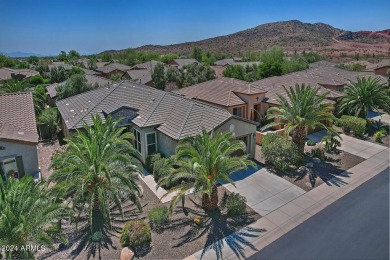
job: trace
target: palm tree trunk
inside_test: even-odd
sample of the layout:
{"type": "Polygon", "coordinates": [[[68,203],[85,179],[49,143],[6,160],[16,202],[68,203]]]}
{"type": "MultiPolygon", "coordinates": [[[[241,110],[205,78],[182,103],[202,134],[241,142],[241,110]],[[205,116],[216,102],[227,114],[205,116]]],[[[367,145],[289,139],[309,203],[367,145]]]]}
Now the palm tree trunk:
{"type": "Polygon", "coordinates": [[[292,133],[292,139],[293,143],[297,145],[298,149],[298,150],[302,155],[304,154],[304,150],[306,139],[306,128],[302,127],[298,128],[296,128],[292,133]]]}
{"type": "Polygon", "coordinates": [[[202,197],[202,207],[206,210],[213,210],[217,208],[218,206],[218,191],[216,186],[214,186],[213,189],[211,196],[211,198],[207,195],[209,194],[203,194],[202,197]]]}
{"type": "Polygon", "coordinates": [[[93,211],[99,211],[100,209],[99,204],[99,200],[97,192],[94,193],[93,206],[93,211]]]}

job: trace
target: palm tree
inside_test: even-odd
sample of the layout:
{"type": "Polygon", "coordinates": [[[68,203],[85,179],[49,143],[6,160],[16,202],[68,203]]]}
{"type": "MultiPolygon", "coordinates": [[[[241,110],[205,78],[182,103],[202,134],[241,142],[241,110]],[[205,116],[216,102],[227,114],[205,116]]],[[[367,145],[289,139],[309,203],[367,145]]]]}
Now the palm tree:
{"type": "Polygon", "coordinates": [[[54,108],[49,108],[43,111],[38,118],[38,122],[45,125],[49,131],[51,139],[55,135],[59,126],[59,119],[58,112],[57,108],[53,107],[54,108]]]}
{"type": "Polygon", "coordinates": [[[65,243],[65,239],[57,225],[58,221],[64,217],[69,216],[69,210],[63,207],[47,195],[47,191],[41,183],[35,183],[31,177],[25,177],[20,180],[9,178],[6,184],[0,177],[0,245],[11,245],[19,250],[5,252],[7,259],[30,259],[34,257],[32,250],[21,250],[27,245],[41,245],[51,247],[55,241],[54,239],[59,239],[65,243]]]}
{"type": "Polygon", "coordinates": [[[368,77],[368,78],[363,77],[357,79],[357,82],[354,82],[347,85],[344,90],[345,96],[341,98],[341,100],[338,106],[338,113],[340,114],[345,113],[366,119],[369,111],[373,111],[383,107],[387,112],[390,108],[390,97],[388,94],[388,87],[384,84],[380,83],[380,79],[368,77]]]}
{"type": "Polygon", "coordinates": [[[0,93],[13,93],[24,92],[28,92],[32,90],[31,86],[30,86],[23,81],[9,80],[11,81],[7,81],[4,86],[0,89],[0,93]]]}
{"type": "Polygon", "coordinates": [[[221,181],[225,181],[234,185],[233,181],[230,177],[233,173],[251,166],[256,168],[256,166],[252,161],[248,160],[246,154],[239,156],[233,156],[234,153],[241,152],[245,153],[246,147],[244,143],[238,140],[234,140],[234,135],[230,133],[213,133],[209,134],[203,129],[202,134],[192,137],[185,138],[176,148],[175,162],[169,174],[159,181],[157,186],[175,184],[164,196],[173,192],[177,192],[170,204],[171,213],[178,200],[184,196],[188,192],[193,189],[195,193],[202,193],[202,207],[207,210],[211,210],[216,208],[218,204],[217,182],[221,181]]]}
{"type": "Polygon", "coordinates": [[[285,133],[292,136],[292,140],[297,146],[300,153],[304,155],[304,149],[308,128],[314,128],[319,127],[328,129],[323,122],[333,120],[334,116],[332,114],[333,106],[325,101],[327,93],[320,95],[318,93],[319,88],[313,88],[309,86],[296,84],[294,88],[290,87],[288,91],[283,85],[283,87],[287,94],[288,99],[278,94],[280,107],[272,107],[268,109],[267,119],[275,119],[277,120],[262,127],[262,130],[279,125],[285,125],[285,133]]]}
{"type": "Polygon", "coordinates": [[[129,132],[125,132],[125,128],[119,126],[119,121],[113,120],[110,116],[106,118],[105,124],[98,115],[92,118],[93,126],[84,125],[84,129],[76,133],[73,137],[65,139],[68,143],[64,151],[57,154],[53,158],[51,166],[55,171],[49,178],[49,182],[56,182],[57,189],[63,191],[63,196],[72,198],[73,204],[76,211],[78,211],[79,216],[86,213],[89,217],[89,223],[92,230],[93,226],[93,220],[94,216],[102,216],[104,221],[111,228],[111,216],[112,205],[119,210],[122,217],[124,216],[122,204],[123,200],[129,200],[136,204],[140,210],[141,207],[138,198],[142,193],[142,189],[137,183],[138,178],[140,173],[139,168],[139,162],[135,157],[136,151],[129,141],[133,136],[129,132]]]}

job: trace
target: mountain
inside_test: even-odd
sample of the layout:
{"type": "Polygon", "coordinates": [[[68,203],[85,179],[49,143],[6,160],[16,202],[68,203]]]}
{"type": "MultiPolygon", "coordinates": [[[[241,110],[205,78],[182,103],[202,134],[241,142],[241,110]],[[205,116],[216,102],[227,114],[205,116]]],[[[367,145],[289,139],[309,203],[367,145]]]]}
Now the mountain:
{"type": "Polygon", "coordinates": [[[43,55],[34,53],[28,53],[17,51],[19,52],[10,52],[12,53],[0,52],[0,53],[6,56],[13,58],[23,58],[32,56],[43,57],[47,55],[43,55]]]}
{"type": "MultiPolygon", "coordinates": [[[[378,32],[363,33],[359,32],[354,33],[339,29],[323,23],[305,23],[295,20],[286,21],[263,24],[256,27],[231,34],[197,41],[163,46],[161,45],[145,45],[133,49],[139,51],[146,51],[157,52],[161,54],[171,53],[190,54],[194,46],[200,47],[204,50],[214,51],[220,53],[232,53],[237,54],[241,52],[249,50],[256,51],[263,50],[270,47],[275,46],[283,47],[287,51],[315,49],[323,49],[337,43],[340,45],[340,41],[374,43],[390,43],[389,30],[378,32]]],[[[122,51],[109,50],[108,53],[115,54],[122,51]]]]}

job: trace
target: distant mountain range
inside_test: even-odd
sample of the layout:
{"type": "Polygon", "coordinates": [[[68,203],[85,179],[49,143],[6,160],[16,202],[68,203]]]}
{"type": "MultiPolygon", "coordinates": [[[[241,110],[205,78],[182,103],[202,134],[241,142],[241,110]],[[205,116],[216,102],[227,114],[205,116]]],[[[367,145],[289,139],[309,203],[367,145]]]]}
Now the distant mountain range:
{"type": "Polygon", "coordinates": [[[9,52],[11,53],[4,52],[0,52],[2,54],[9,57],[14,58],[23,58],[33,56],[41,57],[48,56],[48,55],[37,54],[35,53],[29,53],[21,52],[17,51],[19,52],[9,52]]]}
{"type": "MultiPolygon", "coordinates": [[[[172,53],[188,54],[192,52],[193,47],[197,46],[203,49],[220,53],[232,53],[237,54],[241,52],[250,50],[255,51],[263,50],[270,47],[275,46],[283,47],[286,50],[292,50],[324,49],[336,44],[338,49],[343,45],[339,42],[347,42],[349,48],[351,43],[374,44],[383,44],[390,47],[390,29],[378,32],[366,32],[368,31],[353,32],[342,30],[323,23],[306,23],[296,20],[286,21],[263,24],[256,27],[231,34],[197,41],[163,46],[161,45],[146,45],[133,49],[140,51],[150,51],[157,52],[161,54],[172,53]]],[[[124,50],[111,50],[106,52],[114,54],[124,50]]]]}

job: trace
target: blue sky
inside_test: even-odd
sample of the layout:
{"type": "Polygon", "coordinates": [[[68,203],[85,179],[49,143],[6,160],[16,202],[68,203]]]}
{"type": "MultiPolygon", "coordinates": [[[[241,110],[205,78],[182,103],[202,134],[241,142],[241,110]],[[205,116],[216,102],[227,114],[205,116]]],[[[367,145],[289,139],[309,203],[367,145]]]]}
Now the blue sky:
{"type": "Polygon", "coordinates": [[[292,0],[270,0],[266,1],[226,0],[148,0],[144,1],[130,0],[126,1],[108,0],[41,0],[37,1],[25,0],[0,0],[0,52],[12,52],[19,51],[43,54],[57,54],[62,50],[68,51],[74,49],[83,54],[97,53],[109,49],[120,49],[140,46],[146,44],[159,44],[163,45],[203,39],[232,33],[266,23],[296,19],[307,23],[321,22],[326,23],[338,28],[352,31],[361,30],[381,30],[390,28],[390,1],[386,0],[365,1],[357,0],[310,0],[306,1],[292,0]]]}

